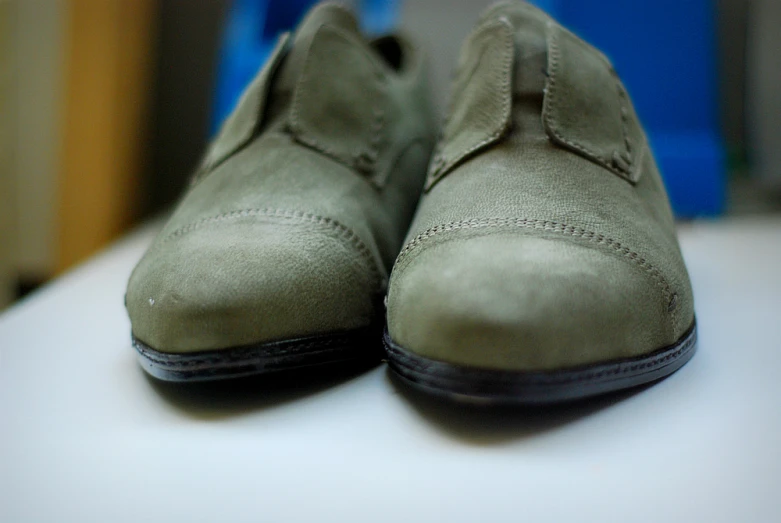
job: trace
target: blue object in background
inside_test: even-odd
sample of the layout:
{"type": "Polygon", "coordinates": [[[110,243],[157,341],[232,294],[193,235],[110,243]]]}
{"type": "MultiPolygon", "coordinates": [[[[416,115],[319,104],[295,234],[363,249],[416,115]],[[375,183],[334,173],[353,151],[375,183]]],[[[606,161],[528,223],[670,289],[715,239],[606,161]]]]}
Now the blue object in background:
{"type": "MultiPolygon", "coordinates": [[[[212,115],[211,134],[216,133],[220,125],[233,109],[245,87],[257,73],[271,51],[278,35],[282,32],[292,29],[316,0],[234,0],[229,11],[223,38],[217,76],[215,103],[212,115]]],[[[361,26],[368,34],[379,34],[391,30],[395,24],[398,16],[398,3],[394,0],[363,0],[360,4],[361,26]]]]}
{"type": "Polygon", "coordinates": [[[285,0],[279,1],[257,0],[234,0],[229,11],[224,31],[217,76],[215,103],[212,114],[211,134],[215,134],[222,122],[233,109],[241,93],[260,68],[271,50],[279,33],[294,26],[305,11],[316,0],[285,0]]]}
{"type": "Polygon", "coordinates": [[[726,188],[726,162],[719,130],[716,55],[715,10],[712,0],[536,0],[535,3],[576,33],[608,55],[626,86],[647,132],[665,181],[674,211],[678,217],[715,216],[724,211],[726,188]]]}

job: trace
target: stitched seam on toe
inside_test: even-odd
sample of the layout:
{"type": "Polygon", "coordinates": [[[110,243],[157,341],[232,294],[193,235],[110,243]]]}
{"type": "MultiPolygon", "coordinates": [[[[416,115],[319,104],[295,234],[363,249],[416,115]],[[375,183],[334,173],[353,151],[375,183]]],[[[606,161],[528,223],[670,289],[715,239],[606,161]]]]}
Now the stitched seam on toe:
{"type": "MultiPolygon", "coordinates": [[[[661,289],[669,305],[677,295],[661,272],[638,253],[630,249],[619,242],[602,234],[580,227],[553,221],[519,218],[491,218],[468,220],[448,223],[432,227],[413,238],[402,250],[395,261],[397,265],[413,250],[423,242],[439,234],[464,229],[515,227],[556,233],[580,239],[590,243],[609,247],[651,275],[661,289]]],[[[675,310],[671,310],[670,314],[676,319],[675,310]]]]}
{"type": "Polygon", "coordinates": [[[337,237],[347,240],[350,245],[354,247],[367,262],[378,287],[382,288],[384,279],[372,252],[353,230],[334,219],[304,212],[270,208],[248,209],[233,211],[195,221],[174,231],[157,243],[154,248],[158,248],[170,241],[212,224],[245,218],[256,217],[275,217],[303,223],[309,223],[326,227],[337,233],[337,237]]]}

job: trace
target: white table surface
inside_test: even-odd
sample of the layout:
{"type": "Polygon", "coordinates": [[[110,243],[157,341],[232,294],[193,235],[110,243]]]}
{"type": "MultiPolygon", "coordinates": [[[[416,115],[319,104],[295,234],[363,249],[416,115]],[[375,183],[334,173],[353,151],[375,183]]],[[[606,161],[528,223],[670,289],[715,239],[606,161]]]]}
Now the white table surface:
{"type": "Polygon", "coordinates": [[[427,400],[398,387],[381,366],[364,373],[314,381],[291,378],[269,384],[255,381],[199,387],[155,383],[141,371],[129,341],[129,323],[122,304],[126,278],[152,236],[143,229],[0,316],[0,522],[350,521],[371,522],[446,521],[691,522],[781,522],[781,219],[775,217],[686,224],[679,232],[695,289],[700,341],[696,357],[673,377],[639,391],[574,406],[540,410],[467,410],[427,400]]]}

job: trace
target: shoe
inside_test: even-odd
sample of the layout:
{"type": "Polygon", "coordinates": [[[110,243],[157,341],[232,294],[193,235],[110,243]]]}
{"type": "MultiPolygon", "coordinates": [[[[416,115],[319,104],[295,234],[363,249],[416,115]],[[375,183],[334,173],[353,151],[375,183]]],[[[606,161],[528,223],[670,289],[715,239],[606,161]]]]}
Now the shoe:
{"type": "Polygon", "coordinates": [[[132,326],[132,338],[144,369],[157,378],[176,381],[217,379],[352,360],[379,359],[382,355],[383,298],[391,265],[399,251],[424,184],[437,129],[424,79],[422,55],[407,39],[392,35],[370,41],[361,34],[353,14],[338,5],[320,4],[308,14],[293,35],[282,35],[263,69],[251,83],[208,150],[188,192],[130,277],[125,302],[132,326]]]}
{"type": "Polygon", "coordinates": [[[643,131],[624,87],[606,57],[536,8],[524,3],[501,4],[487,11],[463,47],[453,89],[450,111],[433,157],[424,194],[404,246],[393,267],[388,293],[385,341],[390,367],[405,381],[430,393],[477,402],[547,403],[582,398],[647,383],[674,372],[694,355],[696,336],[691,285],[678,244],[668,198],[643,131]]]}

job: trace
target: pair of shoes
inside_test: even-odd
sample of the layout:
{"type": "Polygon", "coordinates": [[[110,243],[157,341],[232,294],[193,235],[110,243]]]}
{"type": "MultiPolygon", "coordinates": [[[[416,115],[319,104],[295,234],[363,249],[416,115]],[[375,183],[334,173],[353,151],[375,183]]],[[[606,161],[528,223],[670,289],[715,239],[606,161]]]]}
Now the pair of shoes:
{"type": "Polygon", "coordinates": [[[495,402],[543,403],[581,398],[651,382],[674,372],[693,356],[696,340],[692,292],[663,183],[627,93],[606,57],[533,6],[519,2],[500,4],[486,11],[463,46],[446,121],[440,126],[431,107],[421,53],[406,37],[364,38],[350,12],[333,4],[316,5],[292,35],[284,35],[211,145],[186,196],[131,275],[126,298],[134,343],[145,371],[166,380],[208,380],[357,360],[376,361],[384,357],[399,378],[425,391],[451,398],[495,402]]]}

